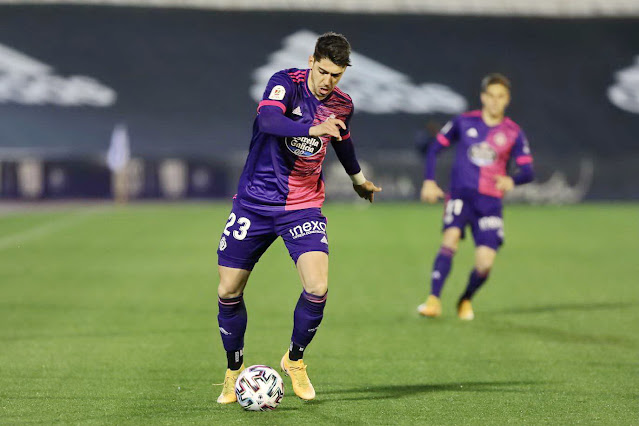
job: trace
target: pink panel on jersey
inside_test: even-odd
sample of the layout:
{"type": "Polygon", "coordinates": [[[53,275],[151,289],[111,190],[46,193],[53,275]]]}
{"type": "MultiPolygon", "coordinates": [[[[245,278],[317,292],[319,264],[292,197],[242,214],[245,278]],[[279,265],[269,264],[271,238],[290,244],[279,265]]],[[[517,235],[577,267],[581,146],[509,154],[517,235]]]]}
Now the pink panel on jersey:
{"type": "Polygon", "coordinates": [[[446,147],[450,146],[450,142],[445,136],[440,133],[438,133],[436,137],[437,141],[442,145],[446,147]]]}
{"type": "Polygon", "coordinates": [[[342,136],[342,141],[344,141],[350,138],[351,136],[349,131],[347,134],[342,136]]]}
{"type": "MultiPolygon", "coordinates": [[[[330,137],[321,137],[322,147],[316,154],[310,157],[298,157],[288,177],[288,193],[285,210],[297,210],[306,208],[321,207],[325,198],[325,185],[321,178],[322,163],[326,154],[327,145],[330,141],[330,137]]],[[[345,122],[352,110],[352,102],[346,94],[337,88],[334,88],[335,93],[324,102],[319,104],[315,113],[313,125],[317,125],[325,121],[332,116],[345,122]]]]}
{"type": "Polygon", "coordinates": [[[281,108],[284,113],[286,112],[286,108],[284,104],[282,102],[270,100],[263,100],[259,102],[257,110],[259,113],[260,108],[264,106],[276,106],[280,108],[281,108]]]}
{"type": "Polygon", "coordinates": [[[526,156],[521,156],[516,159],[516,164],[518,165],[522,165],[529,164],[533,162],[533,160],[532,156],[528,155],[524,155],[526,156]]]}
{"type": "Polygon", "coordinates": [[[296,210],[308,208],[321,207],[325,198],[325,186],[323,180],[319,178],[319,174],[308,176],[295,176],[291,174],[288,180],[288,187],[289,191],[286,202],[285,210],[296,210]]]}
{"type": "Polygon", "coordinates": [[[503,198],[503,192],[498,190],[495,185],[495,180],[496,176],[505,176],[508,161],[517,136],[519,132],[518,126],[510,120],[506,119],[502,123],[495,127],[491,128],[485,140],[497,154],[495,161],[491,164],[480,168],[478,191],[479,193],[499,198],[503,198]]]}
{"type": "Polygon", "coordinates": [[[462,116],[467,117],[480,117],[481,115],[481,110],[473,110],[462,114],[462,116]]]}

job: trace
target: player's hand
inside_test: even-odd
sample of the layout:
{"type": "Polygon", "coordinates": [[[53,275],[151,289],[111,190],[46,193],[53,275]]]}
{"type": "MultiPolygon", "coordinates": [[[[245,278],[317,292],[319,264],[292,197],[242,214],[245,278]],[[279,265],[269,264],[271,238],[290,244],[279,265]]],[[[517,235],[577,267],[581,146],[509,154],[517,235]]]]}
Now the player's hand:
{"type": "Polygon", "coordinates": [[[335,118],[329,118],[321,124],[314,126],[309,129],[309,136],[330,136],[335,138],[339,141],[343,140],[340,133],[340,128],[346,131],[346,126],[343,121],[335,118]]]}
{"type": "Polygon", "coordinates": [[[515,185],[513,179],[509,176],[495,176],[495,185],[498,190],[503,192],[507,192],[513,189],[515,185]]]}
{"type": "Polygon", "coordinates": [[[420,195],[421,201],[426,202],[433,204],[437,202],[440,199],[444,198],[445,195],[443,191],[437,184],[434,180],[425,180],[422,187],[420,195]]]}
{"type": "Polygon", "coordinates": [[[381,187],[377,187],[371,182],[367,180],[367,181],[360,185],[353,185],[354,190],[356,191],[360,198],[363,198],[367,200],[371,203],[374,201],[374,193],[383,191],[381,187]]]}

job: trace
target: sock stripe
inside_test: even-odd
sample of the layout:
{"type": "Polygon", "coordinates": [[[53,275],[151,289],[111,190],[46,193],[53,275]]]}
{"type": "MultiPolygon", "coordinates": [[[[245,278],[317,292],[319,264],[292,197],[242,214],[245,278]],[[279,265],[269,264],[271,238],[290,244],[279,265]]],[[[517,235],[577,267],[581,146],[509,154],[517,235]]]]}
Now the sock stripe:
{"type": "Polygon", "coordinates": [[[453,257],[455,254],[455,250],[452,249],[447,247],[441,246],[440,249],[439,254],[444,255],[442,256],[453,257]]]}
{"type": "Polygon", "coordinates": [[[228,298],[224,299],[218,296],[218,302],[223,305],[228,306],[236,305],[242,302],[243,299],[243,295],[240,295],[240,296],[232,298],[228,298]]]}
{"type": "Polygon", "coordinates": [[[323,296],[319,296],[308,293],[305,291],[303,291],[303,295],[305,299],[311,302],[321,304],[319,303],[324,303],[327,299],[327,294],[326,292],[323,296]]]}

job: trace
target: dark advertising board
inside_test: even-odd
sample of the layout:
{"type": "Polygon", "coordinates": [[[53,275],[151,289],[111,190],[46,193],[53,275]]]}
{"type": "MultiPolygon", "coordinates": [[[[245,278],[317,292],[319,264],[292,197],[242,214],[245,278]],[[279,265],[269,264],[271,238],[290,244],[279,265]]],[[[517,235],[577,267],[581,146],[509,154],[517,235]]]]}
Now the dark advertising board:
{"type": "MultiPolygon", "coordinates": [[[[513,198],[537,202],[572,202],[584,199],[639,199],[635,172],[639,167],[639,37],[639,19],[554,19],[247,12],[80,6],[1,6],[0,11],[0,172],[3,198],[19,197],[20,169],[41,162],[43,178],[51,174],[48,163],[62,161],[89,174],[77,161],[96,166],[90,180],[96,187],[71,182],[61,193],[46,184],[39,197],[108,196],[110,181],[105,164],[100,164],[117,123],[126,124],[132,157],[144,163],[143,184],[135,197],[163,197],[173,189],[163,187],[159,164],[174,158],[196,168],[193,158],[203,163],[198,172],[188,172],[180,197],[214,197],[232,195],[234,182],[249,143],[256,104],[270,75],[281,68],[305,67],[317,35],[330,29],[346,34],[353,46],[352,64],[339,86],[354,99],[356,113],[352,122],[352,133],[359,155],[372,174],[386,183],[388,199],[415,199],[421,179],[421,164],[414,137],[431,120],[442,125],[453,115],[478,107],[479,79],[488,72],[499,71],[512,78],[514,97],[508,114],[525,129],[534,154],[538,180],[519,191],[513,198]]],[[[330,188],[333,184],[335,157],[329,157],[325,175],[330,188]]]]}

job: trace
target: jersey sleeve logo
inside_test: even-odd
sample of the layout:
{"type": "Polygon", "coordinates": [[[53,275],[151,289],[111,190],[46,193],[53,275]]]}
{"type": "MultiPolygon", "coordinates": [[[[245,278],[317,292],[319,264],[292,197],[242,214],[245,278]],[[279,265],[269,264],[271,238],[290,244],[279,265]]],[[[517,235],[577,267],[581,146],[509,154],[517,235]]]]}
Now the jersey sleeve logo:
{"type": "Polygon", "coordinates": [[[480,167],[488,166],[494,163],[497,157],[497,152],[485,141],[480,143],[471,145],[468,150],[468,157],[471,162],[476,165],[480,167]]]}
{"type": "Polygon", "coordinates": [[[311,157],[315,155],[321,151],[323,144],[322,140],[318,137],[304,136],[298,137],[287,137],[285,140],[285,144],[288,150],[294,154],[299,157],[311,157]]]}
{"type": "Polygon", "coordinates": [[[278,85],[274,86],[269,96],[269,99],[276,100],[283,100],[286,93],[286,92],[285,88],[281,85],[278,85]]]}
{"type": "Polygon", "coordinates": [[[473,127],[472,127],[467,130],[466,135],[469,137],[476,138],[480,135],[478,135],[478,131],[473,127]]]}

